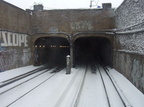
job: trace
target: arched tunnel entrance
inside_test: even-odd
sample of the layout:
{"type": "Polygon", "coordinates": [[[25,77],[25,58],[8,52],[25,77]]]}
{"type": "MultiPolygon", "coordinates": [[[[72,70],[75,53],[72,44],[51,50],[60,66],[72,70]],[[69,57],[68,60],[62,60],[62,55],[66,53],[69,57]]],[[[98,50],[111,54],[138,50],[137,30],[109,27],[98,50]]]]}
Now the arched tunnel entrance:
{"type": "Polygon", "coordinates": [[[35,41],[34,46],[34,53],[35,65],[39,65],[46,64],[49,66],[65,66],[66,64],[66,56],[70,54],[69,43],[67,39],[62,37],[43,37],[39,38],[35,41]]]}
{"type": "Polygon", "coordinates": [[[91,64],[100,63],[107,66],[111,66],[112,68],[112,45],[109,39],[102,37],[81,37],[77,39],[76,39],[74,43],[74,66],[82,64],[88,64],[86,63],[91,64]]]}

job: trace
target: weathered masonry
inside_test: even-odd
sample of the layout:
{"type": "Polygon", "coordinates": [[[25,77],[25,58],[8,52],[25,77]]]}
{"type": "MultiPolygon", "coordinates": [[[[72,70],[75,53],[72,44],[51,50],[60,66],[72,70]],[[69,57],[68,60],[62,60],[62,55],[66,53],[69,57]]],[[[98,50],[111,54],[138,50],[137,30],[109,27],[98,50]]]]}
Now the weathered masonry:
{"type": "Polygon", "coordinates": [[[144,1],[142,0],[125,0],[119,8],[117,9],[115,15],[116,13],[115,21],[116,19],[116,29],[117,29],[114,41],[115,42],[114,59],[114,68],[116,69],[124,75],[137,87],[143,92],[144,92],[144,11],[144,1]]]}
{"type": "Polygon", "coordinates": [[[30,43],[31,38],[30,33],[31,35],[31,25],[30,20],[31,16],[26,12],[23,10],[12,5],[1,0],[0,3],[0,71],[3,71],[19,67],[26,66],[31,64],[31,41],[30,43]]]}
{"type": "MultiPolygon", "coordinates": [[[[87,54],[87,58],[83,55],[85,50],[86,51],[90,53],[89,54],[100,54],[100,51],[98,50],[98,45],[102,47],[104,45],[109,44],[111,49],[113,46],[113,35],[109,34],[111,33],[111,29],[114,29],[114,10],[110,8],[106,9],[97,9],[99,10],[93,9],[78,9],[72,10],[74,9],[68,10],[51,10],[35,11],[31,14],[33,14],[33,27],[32,31],[34,32],[32,38],[32,44],[34,44],[32,48],[34,58],[33,63],[37,65],[41,64],[46,62],[44,56],[49,55],[46,57],[48,57],[47,61],[49,60],[48,64],[49,63],[53,63],[53,61],[57,61],[55,62],[60,63],[65,60],[66,54],[70,54],[71,58],[72,66],[75,66],[78,61],[79,58],[83,56],[85,60],[86,58],[87,60],[88,56],[87,54]],[[89,52],[86,48],[85,43],[91,41],[93,41],[93,43],[89,44],[86,45],[90,47],[97,45],[97,48],[96,50],[89,52]],[[65,49],[59,46],[61,46],[67,46],[69,50],[62,50],[65,49]],[[51,44],[55,45],[55,50],[51,49],[51,44]],[[100,42],[96,44],[93,40],[94,39],[100,42]],[[80,46],[86,49],[81,50],[80,51],[80,46]],[[53,56],[53,53],[58,53],[58,54],[53,56]],[[49,51],[53,52],[52,53],[51,55],[49,51]],[[85,42],[81,46],[82,42],[85,42]],[[36,53],[38,54],[36,58],[36,53]],[[41,52],[42,53],[38,53],[36,52],[41,52]]],[[[109,53],[106,49],[102,48],[103,50],[101,51],[107,51],[107,55],[110,57],[107,61],[106,58],[106,54],[104,54],[100,57],[103,57],[103,60],[110,65],[112,65],[112,48],[109,53]]]]}
{"type": "Polygon", "coordinates": [[[30,65],[41,65],[47,63],[51,65],[65,65],[66,55],[70,54],[71,58],[71,63],[73,67],[77,66],[78,64],[89,63],[97,63],[97,60],[101,60],[104,64],[115,68],[124,75],[136,86],[142,91],[144,92],[144,44],[143,40],[144,26],[143,22],[144,18],[144,12],[143,14],[144,6],[143,7],[144,1],[140,0],[124,0],[121,6],[115,10],[111,8],[111,3],[103,4],[103,9],[79,9],[57,10],[43,10],[43,5],[35,5],[33,10],[27,10],[25,11],[15,6],[4,1],[0,1],[0,71],[4,71],[15,68],[30,65]]]}

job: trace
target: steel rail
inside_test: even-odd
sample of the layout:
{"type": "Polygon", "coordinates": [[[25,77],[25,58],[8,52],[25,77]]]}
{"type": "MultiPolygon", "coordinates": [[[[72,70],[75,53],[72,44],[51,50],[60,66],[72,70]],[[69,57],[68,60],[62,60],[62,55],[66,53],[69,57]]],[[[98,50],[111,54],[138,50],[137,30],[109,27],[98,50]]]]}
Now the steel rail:
{"type": "Polygon", "coordinates": [[[0,88],[1,88],[15,82],[19,80],[29,76],[33,74],[43,70],[47,68],[45,67],[42,67],[38,68],[29,72],[25,73],[20,75],[7,80],[0,82],[0,88]]]}
{"type": "Polygon", "coordinates": [[[1,95],[17,87],[33,79],[49,71],[49,70],[52,68],[48,69],[33,77],[29,79],[18,84],[0,93],[0,95],[1,95]]]}
{"type": "Polygon", "coordinates": [[[87,72],[88,68],[88,65],[86,65],[86,69],[84,75],[82,79],[82,82],[81,82],[79,91],[77,95],[77,97],[74,104],[74,107],[77,107],[80,99],[80,95],[81,95],[84,84],[87,72]]]}
{"type": "MultiPolygon", "coordinates": [[[[73,107],[77,107],[79,98],[81,93],[82,87],[84,83],[85,78],[84,80],[86,74],[86,70],[84,70],[84,74],[83,72],[82,77],[80,77],[78,82],[78,86],[75,86],[75,88],[74,92],[72,96],[70,96],[71,98],[71,100],[69,102],[68,107],[70,106],[73,107]]],[[[56,103],[54,107],[63,107],[63,103],[64,105],[66,101],[66,97],[70,95],[69,94],[68,94],[71,89],[73,85],[76,81],[78,78],[78,76],[80,72],[76,72],[78,73],[75,73],[72,77],[70,81],[63,92],[59,99],[56,103]]]]}
{"type": "Polygon", "coordinates": [[[97,66],[99,73],[101,77],[104,88],[105,91],[108,104],[109,107],[111,107],[110,101],[106,87],[102,74],[99,67],[97,66]]]}
{"type": "Polygon", "coordinates": [[[14,101],[7,105],[7,107],[11,106],[13,104],[17,101],[25,96],[40,86],[50,79],[58,73],[55,73],[53,74],[42,82],[40,83],[36,86],[21,96],[14,101]]]}
{"type": "Polygon", "coordinates": [[[120,98],[125,107],[132,107],[125,95],[123,93],[118,85],[114,79],[108,71],[110,71],[105,67],[103,68],[107,75],[110,79],[112,83],[120,98]]]}

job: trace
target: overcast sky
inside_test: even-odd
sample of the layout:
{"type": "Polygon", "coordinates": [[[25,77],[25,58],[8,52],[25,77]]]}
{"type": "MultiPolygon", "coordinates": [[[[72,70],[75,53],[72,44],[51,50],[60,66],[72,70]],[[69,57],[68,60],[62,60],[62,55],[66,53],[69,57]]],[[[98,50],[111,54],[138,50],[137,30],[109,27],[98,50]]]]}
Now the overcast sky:
{"type": "MultiPolygon", "coordinates": [[[[14,5],[23,9],[33,9],[33,5],[36,4],[43,4],[46,10],[47,9],[64,9],[79,8],[89,8],[90,4],[90,2],[91,0],[3,0],[6,1],[14,5]]],[[[92,0],[93,1],[92,3],[93,7],[97,7],[94,5],[98,4],[97,5],[101,6],[102,3],[112,3],[112,7],[116,8],[117,7],[125,0],[92,0]]]]}

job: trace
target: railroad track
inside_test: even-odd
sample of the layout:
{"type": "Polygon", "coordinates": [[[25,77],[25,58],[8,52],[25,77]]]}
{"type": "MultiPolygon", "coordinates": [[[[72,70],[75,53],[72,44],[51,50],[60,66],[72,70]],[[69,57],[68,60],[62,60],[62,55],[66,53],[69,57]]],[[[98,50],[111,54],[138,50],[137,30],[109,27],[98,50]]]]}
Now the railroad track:
{"type": "MultiPolygon", "coordinates": [[[[46,82],[47,81],[50,79],[55,76],[54,75],[56,75],[57,73],[54,73],[52,74],[49,72],[48,71],[52,71],[52,70],[55,70],[55,68],[53,68],[52,70],[49,69],[46,69],[44,71],[27,80],[22,82],[22,83],[20,83],[10,88],[11,89],[5,90],[4,91],[0,93],[0,99],[1,99],[1,102],[3,100],[3,97],[8,96],[10,93],[15,92],[15,90],[18,90],[21,91],[21,90],[19,90],[19,88],[21,89],[21,87],[25,87],[25,86],[31,86],[30,88],[28,87],[28,89],[24,89],[24,91],[21,93],[21,95],[18,95],[15,93],[15,96],[12,97],[16,97],[14,99],[10,99],[7,101],[6,102],[8,102],[8,103],[4,103],[0,105],[3,105],[3,107],[8,107],[14,104],[13,104],[46,82]],[[36,84],[32,85],[32,86],[29,83],[31,83],[32,81],[38,82],[36,84]],[[37,80],[37,78],[41,78],[41,81],[34,81],[37,80]],[[42,78],[44,75],[47,75],[45,78],[42,78]],[[48,76],[47,74],[49,74],[48,76]],[[40,77],[40,76],[42,76],[40,77]],[[36,78],[36,77],[38,77],[36,78]],[[28,84],[28,85],[27,85],[28,84]]],[[[4,86],[3,88],[5,88],[4,86]]]]}
{"type": "MultiPolygon", "coordinates": [[[[22,101],[24,101],[28,102],[27,98],[31,102],[35,101],[36,103],[32,106],[38,107],[38,105],[44,107],[48,107],[46,106],[53,107],[89,107],[87,106],[94,107],[132,107],[124,95],[114,79],[110,73],[109,74],[108,68],[96,64],[94,67],[94,65],[85,67],[80,67],[76,72],[72,72],[72,74],[68,75],[64,75],[65,71],[58,73],[59,71],[55,69],[50,71],[48,77],[45,76],[48,74],[43,74],[46,78],[44,79],[36,85],[16,98],[15,99],[15,100],[9,102],[6,106],[9,107],[16,107],[21,104],[23,104],[27,105],[22,101]],[[40,103],[39,99],[35,100],[30,96],[40,92],[44,92],[48,93],[41,96],[43,99],[47,99],[46,102],[40,103]],[[53,82],[57,79],[57,83],[53,82]],[[42,91],[42,90],[46,90],[47,91],[42,91]],[[55,86],[55,88],[52,87],[55,86]],[[55,75],[58,74],[57,76],[55,75]]],[[[57,69],[61,70],[60,68],[57,69]]]]}
{"type": "Polygon", "coordinates": [[[77,74],[76,72],[75,75],[74,74],[71,80],[62,94],[59,98],[59,99],[56,103],[54,107],[72,107],[76,106],[79,99],[79,97],[81,93],[81,92],[84,82],[87,71],[87,67],[84,69],[80,68],[78,72],[77,70],[77,74]]]}
{"type": "Polygon", "coordinates": [[[106,67],[102,65],[103,66],[97,66],[99,71],[99,73],[101,77],[104,88],[105,91],[108,104],[108,107],[132,107],[125,95],[123,93],[118,85],[112,76],[109,72],[109,69],[106,67]],[[115,94],[115,96],[114,98],[112,94],[115,94]],[[112,86],[111,87],[111,88],[108,87],[112,86]]]}
{"type": "MultiPolygon", "coordinates": [[[[8,84],[6,83],[7,84],[0,88],[0,95],[4,94],[5,93],[49,71],[51,68],[42,70],[42,71],[41,70],[32,74],[35,74],[35,75],[33,75],[31,74],[25,77],[25,78],[21,78],[21,79],[19,79],[19,81],[15,81],[8,84]],[[31,76],[32,77],[26,78],[26,77],[31,76]],[[8,87],[5,86],[10,85],[8,87]],[[13,85],[12,83],[14,83],[13,85]],[[41,72],[40,72],[41,71],[41,72]],[[24,80],[23,80],[24,79],[24,80]],[[21,80],[21,81],[20,81],[21,80]]],[[[15,78],[16,79],[16,78],[15,78]]]]}
{"type": "MultiPolygon", "coordinates": [[[[90,105],[93,107],[100,107],[100,105],[96,106],[97,105],[95,102],[99,103],[96,101],[98,100],[94,100],[96,98],[100,96],[94,95],[90,95],[93,97],[93,104],[91,105],[91,102],[88,102],[87,106],[85,105],[87,104],[80,104],[81,102],[85,103],[89,98],[90,97],[88,94],[84,94],[89,90],[87,90],[88,86],[90,88],[88,84],[91,84],[91,89],[92,91],[94,87],[92,85],[92,83],[87,82],[87,81],[94,82],[92,81],[97,78],[95,76],[99,76],[99,82],[101,81],[103,86],[102,86],[104,90],[103,92],[103,96],[105,99],[105,101],[101,101],[103,105],[101,106],[106,107],[132,107],[124,95],[121,91],[119,87],[116,84],[108,71],[109,70],[105,67],[98,66],[94,67],[92,66],[88,66],[90,67],[86,67],[85,71],[84,69],[82,74],[82,71],[81,74],[76,74],[71,81],[62,95],[59,100],[56,104],[55,107],[84,107],[90,106],[90,105]],[[83,101],[83,97],[86,98],[86,101],[84,102],[83,101]],[[91,78],[93,78],[93,80],[89,80],[91,78]],[[87,95],[87,97],[84,97],[84,95],[87,95]],[[93,77],[90,76],[92,76],[93,74],[93,77]],[[77,82],[77,86],[76,84],[77,82]],[[82,76],[79,76],[80,75],[82,76]],[[74,87],[76,88],[73,88],[74,87]],[[95,103],[95,106],[94,104],[95,103]]],[[[97,92],[97,88],[95,88],[95,92],[96,90],[97,92]]],[[[93,91],[89,92],[92,94],[93,91]]],[[[94,85],[96,85],[97,84],[93,84],[94,85]]]]}
{"type": "Polygon", "coordinates": [[[36,73],[41,71],[47,68],[45,67],[42,67],[35,69],[26,73],[20,75],[7,80],[0,82],[0,88],[1,88],[15,82],[19,80],[29,76],[36,73]]]}

